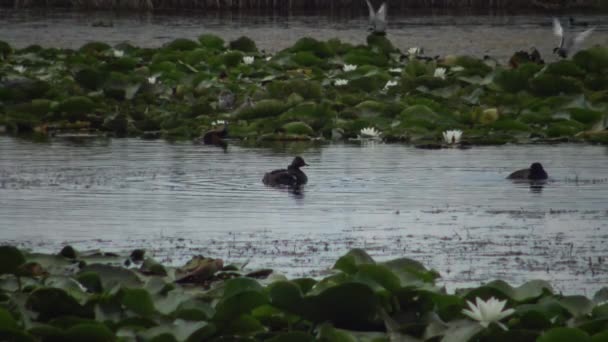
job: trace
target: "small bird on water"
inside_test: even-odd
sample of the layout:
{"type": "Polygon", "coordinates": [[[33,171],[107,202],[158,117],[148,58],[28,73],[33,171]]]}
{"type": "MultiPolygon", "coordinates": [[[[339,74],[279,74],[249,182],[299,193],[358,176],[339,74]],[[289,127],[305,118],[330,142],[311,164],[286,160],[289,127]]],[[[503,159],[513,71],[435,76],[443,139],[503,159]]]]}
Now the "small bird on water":
{"type": "Polygon", "coordinates": [[[374,8],[369,0],[366,0],[369,12],[369,22],[370,22],[368,30],[374,34],[379,35],[385,35],[387,27],[386,16],[386,4],[387,3],[383,2],[377,12],[374,9],[374,8]]]}
{"type": "Polygon", "coordinates": [[[300,186],[306,184],[308,179],[306,175],[300,168],[308,165],[301,156],[296,156],[293,160],[291,164],[285,169],[280,169],[274,170],[265,174],[262,181],[265,185],[274,186],[286,186],[295,188],[300,186]]]}
{"type": "Polygon", "coordinates": [[[560,39],[560,43],[558,47],[554,48],[553,52],[562,58],[566,58],[577,49],[584,41],[594,30],[595,28],[593,27],[580,33],[576,34],[572,32],[565,32],[558,18],[553,18],[553,31],[556,36],[560,39]]]}
{"type": "Polygon", "coordinates": [[[509,175],[506,179],[519,180],[533,180],[531,181],[545,180],[548,178],[548,174],[544,169],[541,163],[536,162],[531,164],[530,168],[522,169],[514,172],[509,175]]]}

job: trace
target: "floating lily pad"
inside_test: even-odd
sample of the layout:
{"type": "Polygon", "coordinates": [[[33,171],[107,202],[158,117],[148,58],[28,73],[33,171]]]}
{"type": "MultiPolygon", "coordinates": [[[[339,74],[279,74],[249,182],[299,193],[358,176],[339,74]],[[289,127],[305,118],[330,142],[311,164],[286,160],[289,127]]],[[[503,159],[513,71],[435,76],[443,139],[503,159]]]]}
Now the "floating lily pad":
{"type": "Polygon", "coordinates": [[[249,38],[244,36],[242,36],[236,39],[237,40],[230,41],[229,45],[230,49],[244,52],[249,53],[257,52],[257,48],[255,42],[249,38]]]}
{"type": "Polygon", "coordinates": [[[26,262],[25,258],[19,249],[16,248],[16,247],[4,245],[5,246],[0,246],[0,260],[3,260],[0,263],[0,274],[14,274],[17,270],[19,266],[26,262]]]}
{"type": "Polygon", "coordinates": [[[579,342],[592,341],[588,334],[581,330],[576,328],[569,328],[561,327],[559,328],[555,328],[547,331],[538,338],[537,342],[566,342],[575,341],[579,342]]]}

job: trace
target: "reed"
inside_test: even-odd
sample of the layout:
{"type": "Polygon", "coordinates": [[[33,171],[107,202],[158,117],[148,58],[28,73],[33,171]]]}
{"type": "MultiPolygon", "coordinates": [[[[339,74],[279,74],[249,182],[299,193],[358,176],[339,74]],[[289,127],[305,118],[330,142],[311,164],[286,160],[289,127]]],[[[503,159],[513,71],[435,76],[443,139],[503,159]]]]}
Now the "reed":
{"type": "MultiPolygon", "coordinates": [[[[61,7],[85,9],[117,9],[144,10],[165,9],[188,10],[192,9],[215,10],[255,9],[262,10],[308,10],[331,9],[351,9],[357,6],[364,6],[364,0],[0,0],[0,6],[18,8],[45,7],[61,7]]],[[[394,9],[450,9],[454,8],[485,9],[546,9],[555,10],[572,8],[585,9],[608,9],[608,0],[472,0],[394,0],[389,2],[389,6],[394,9]]]]}

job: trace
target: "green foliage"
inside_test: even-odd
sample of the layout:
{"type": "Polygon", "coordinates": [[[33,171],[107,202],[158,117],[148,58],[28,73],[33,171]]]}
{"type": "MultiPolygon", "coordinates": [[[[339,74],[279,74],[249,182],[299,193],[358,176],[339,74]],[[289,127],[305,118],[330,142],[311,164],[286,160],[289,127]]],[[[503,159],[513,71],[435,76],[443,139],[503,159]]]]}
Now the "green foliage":
{"type": "Polygon", "coordinates": [[[285,124],[283,127],[284,131],[288,134],[307,135],[312,136],[314,133],[313,129],[307,124],[303,122],[292,122],[285,124]]]}
{"type": "Polygon", "coordinates": [[[108,76],[108,74],[104,72],[94,68],[85,68],[75,73],[74,78],[79,85],[86,89],[95,90],[100,88],[106,80],[108,76]]]}
{"type": "Polygon", "coordinates": [[[584,129],[584,126],[576,121],[564,120],[565,121],[560,121],[550,124],[547,129],[547,135],[550,137],[563,137],[572,136],[584,129]]]}
{"type": "Polygon", "coordinates": [[[319,58],[327,58],[333,56],[334,54],[329,45],[325,42],[318,41],[315,39],[308,37],[303,37],[296,42],[289,50],[294,53],[304,51],[309,52],[313,54],[319,58]]]}
{"type": "Polygon", "coordinates": [[[8,57],[12,52],[13,51],[11,47],[8,43],[4,41],[0,41],[0,59],[4,59],[8,57]]]}
{"type": "Polygon", "coordinates": [[[111,49],[111,46],[105,43],[101,42],[89,42],[91,43],[87,43],[80,48],[80,52],[87,54],[96,54],[104,52],[111,49]]]}
{"type": "Polygon", "coordinates": [[[572,119],[584,124],[589,125],[594,124],[598,122],[603,118],[604,114],[601,112],[586,109],[578,108],[573,108],[568,111],[570,111],[570,115],[572,119]]]}
{"type": "Polygon", "coordinates": [[[464,75],[471,76],[475,75],[480,76],[486,76],[493,69],[487,65],[481,60],[468,56],[461,56],[456,59],[455,64],[464,68],[465,70],[461,73],[464,75]]]}
{"type": "Polygon", "coordinates": [[[608,48],[601,46],[596,46],[589,49],[580,51],[574,55],[573,60],[578,66],[584,69],[589,72],[596,73],[601,73],[608,69],[608,48]]]}
{"type": "Polygon", "coordinates": [[[172,41],[166,45],[166,48],[170,50],[185,51],[193,50],[200,46],[199,45],[198,43],[192,40],[183,38],[179,38],[172,41]]]}
{"type": "Polygon", "coordinates": [[[0,275],[5,274],[14,274],[19,266],[25,263],[25,259],[22,253],[16,247],[5,245],[0,246],[0,260],[3,260],[0,263],[0,275]]]}
{"type": "Polygon", "coordinates": [[[574,62],[570,60],[562,60],[548,65],[545,73],[559,76],[576,77],[581,77],[585,75],[585,72],[574,62]]]}
{"type": "Polygon", "coordinates": [[[508,92],[516,92],[528,90],[529,86],[529,80],[537,73],[541,70],[542,66],[532,63],[528,63],[522,65],[515,69],[502,69],[497,75],[494,80],[502,89],[508,92]]]}
{"type": "Polygon", "coordinates": [[[255,106],[241,110],[238,114],[238,118],[244,120],[249,120],[269,117],[273,117],[277,116],[286,110],[287,108],[286,104],[281,101],[277,100],[263,100],[256,103],[255,106]]]}
{"type": "Polygon", "coordinates": [[[222,55],[223,64],[227,67],[229,68],[238,66],[242,61],[244,56],[242,52],[236,51],[231,51],[222,55]]]}
{"type": "Polygon", "coordinates": [[[315,66],[319,66],[325,62],[320,58],[316,56],[313,52],[307,51],[302,51],[297,53],[292,56],[292,59],[296,64],[307,67],[315,66]]]}
{"type": "Polygon", "coordinates": [[[75,96],[68,98],[57,105],[56,112],[63,114],[65,118],[71,121],[81,120],[86,118],[86,115],[94,111],[97,106],[90,98],[83,96],[75,96]]]}
{"type": "Polygon", "coordinates": [[[344,62],[348,64],[352,64],[361,66],[364,65],[372,65],[380,67],[386,67],[388,64],[388,58],[383,54],[369,50],[365,49],[358,48],[350,51],[345,54],[344,58],[344,62]]]}
{"type": "MultiPolygon", "coordinates": [[[[582,296],[564,296],[554,293],[546,281],[530,281],[518,287],[513,287],[502,281],[494,281],[480,287],[462,290],[450,294],[435,285],[438,274],[416,261],[404,257],[377,263],[365,250],[355,249],[336,260],[333,273],[320,280],[300,279],[274,281],[258,280],[246,276],[248,270],[232,269],[227,278],[227,268],[221,269],[222,260],[198,257],[182,267],[166,267],[169,271],[162,277],[151,275],[143,264],[130,270],[114,265],[121,264],[121,256],[73,254],[76,260],[67,261],[63,256],[47,255],[28,256],[43,263],[51,275],[27,279],[30,285],[4,294],[12,305],[10,310],[0,305],[0,338],[9,340],[114,341],[133,335],[142,340],[165,341],[235,340],[296,341],[349,341],[420,340],[462,341],[467,340],[499,341],[515,339],[525,341],[603,341],[606,336],[607,304],[601,304],[608,295],[607,289],[599,290],[592,301],[582,296]],[[468,302],[492,297],[503,299],[507,308],[515,311],[501,321],[509,330],[500,329],[495,322],[486,328],[461,314],[468,302]],[[64,275],[67,268],[49,266],[62,260],[65,267],[73,267],[74,263],[87,264],[76,277],[89,291],[83,292],[71,276],[64,275]],[[204,287],[194,275],[201,265],[210,263],[216,265],[220,265],[207,275],[204,287]]],[[[5,259],[8,248],[1,247],[0,256],[5,259]]],[[[431,112],[420,107],[416,111],[431,112]]]]}
{"type": "Polygon", "coordinates": [[[315,81],[295,79],[290,81],[274,81],[267,85],[267,89],[271,97],[278,99],[285,99],[294,93],[300,95],[304,99],[321,99],[322,91],[321,85],[315,81]]]}
{"type": "Polygon", "coordinates": [[[229,45],[230,49],[235,50],[241,51],[247,53],[254,53],[258,51],[255,42],[249,38],[244,36],[242,36],[236,39],[237,40],[230,41],[229,45]]]}
{"type": "Polygon", "coordinates": [[[530,81],[530,88],[533,93],[538,96],[554,96],[562,94],[571,94],[581,92],[581,85],[575,79],[547,74],[543,74],[536,77],[530,81]]]}
{"type": "Polygon", "coordinates": [[[224,48],[225,43],[223,39],[215,35],[209,34],[203,34],[198,37],[198,42],[199,40],[200,45],[208,49],[212,49],[221,50],[224,48]]]}
{"type": "Polygon", "coordinates": [[[384,35],[369,34],[367,37],[367,42],[368,46],[378,49],[382,54],[387,55],[391,53],[397,52],[397,49],[393,45],[389,39],[384,35]]]}

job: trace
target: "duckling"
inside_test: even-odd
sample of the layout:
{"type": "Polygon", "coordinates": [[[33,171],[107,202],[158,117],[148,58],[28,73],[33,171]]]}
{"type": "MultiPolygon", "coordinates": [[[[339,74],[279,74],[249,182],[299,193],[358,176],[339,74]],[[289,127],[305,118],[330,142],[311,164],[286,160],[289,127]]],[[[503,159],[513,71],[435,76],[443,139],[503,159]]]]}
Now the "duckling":
{"type": "Polygon", "coordinates": [[[369,12],[369,26],[368,31],[374,34],[379,35],[386,35],[387,24],[386,19],[386,4],[387,3],[383,2],[377,12],[374,9],[374,8],[369,0],[366,0],[369,12]]]}
{"type": "Polygon", "coordinates": [[[535,181],[540,180],[544,180],[548,179],[548,174],[544,169],[541,163],[536,162],[532,164],[529,168],[518,170],[510,174],[506,179],[519,180],[533,180],[535,181]]]}
{"type": "Polygon", "coordinates": [[[308,179],[306,175],[300,168],[308,165],[301,156],[296,156],[293,160],[291,164],[285,169],[280,169],[274,170],[265,174],[262,181],[265,185],[272,186],[279,186],[298,187],[307,183],[308,179]]]}
{"type": "Polygon", "coordinates": [[[554,48],[553,53],[563,58],[567,58],[569,54],[578,48],[584,41],[594,30],[596,28],[591,28],[585,31],[575,34],[571,32],[565,32],[560,22],[557,18],[553,18],[553,31],[556,36],[560,39],[560,44],[558,47],[554,48]]]}

